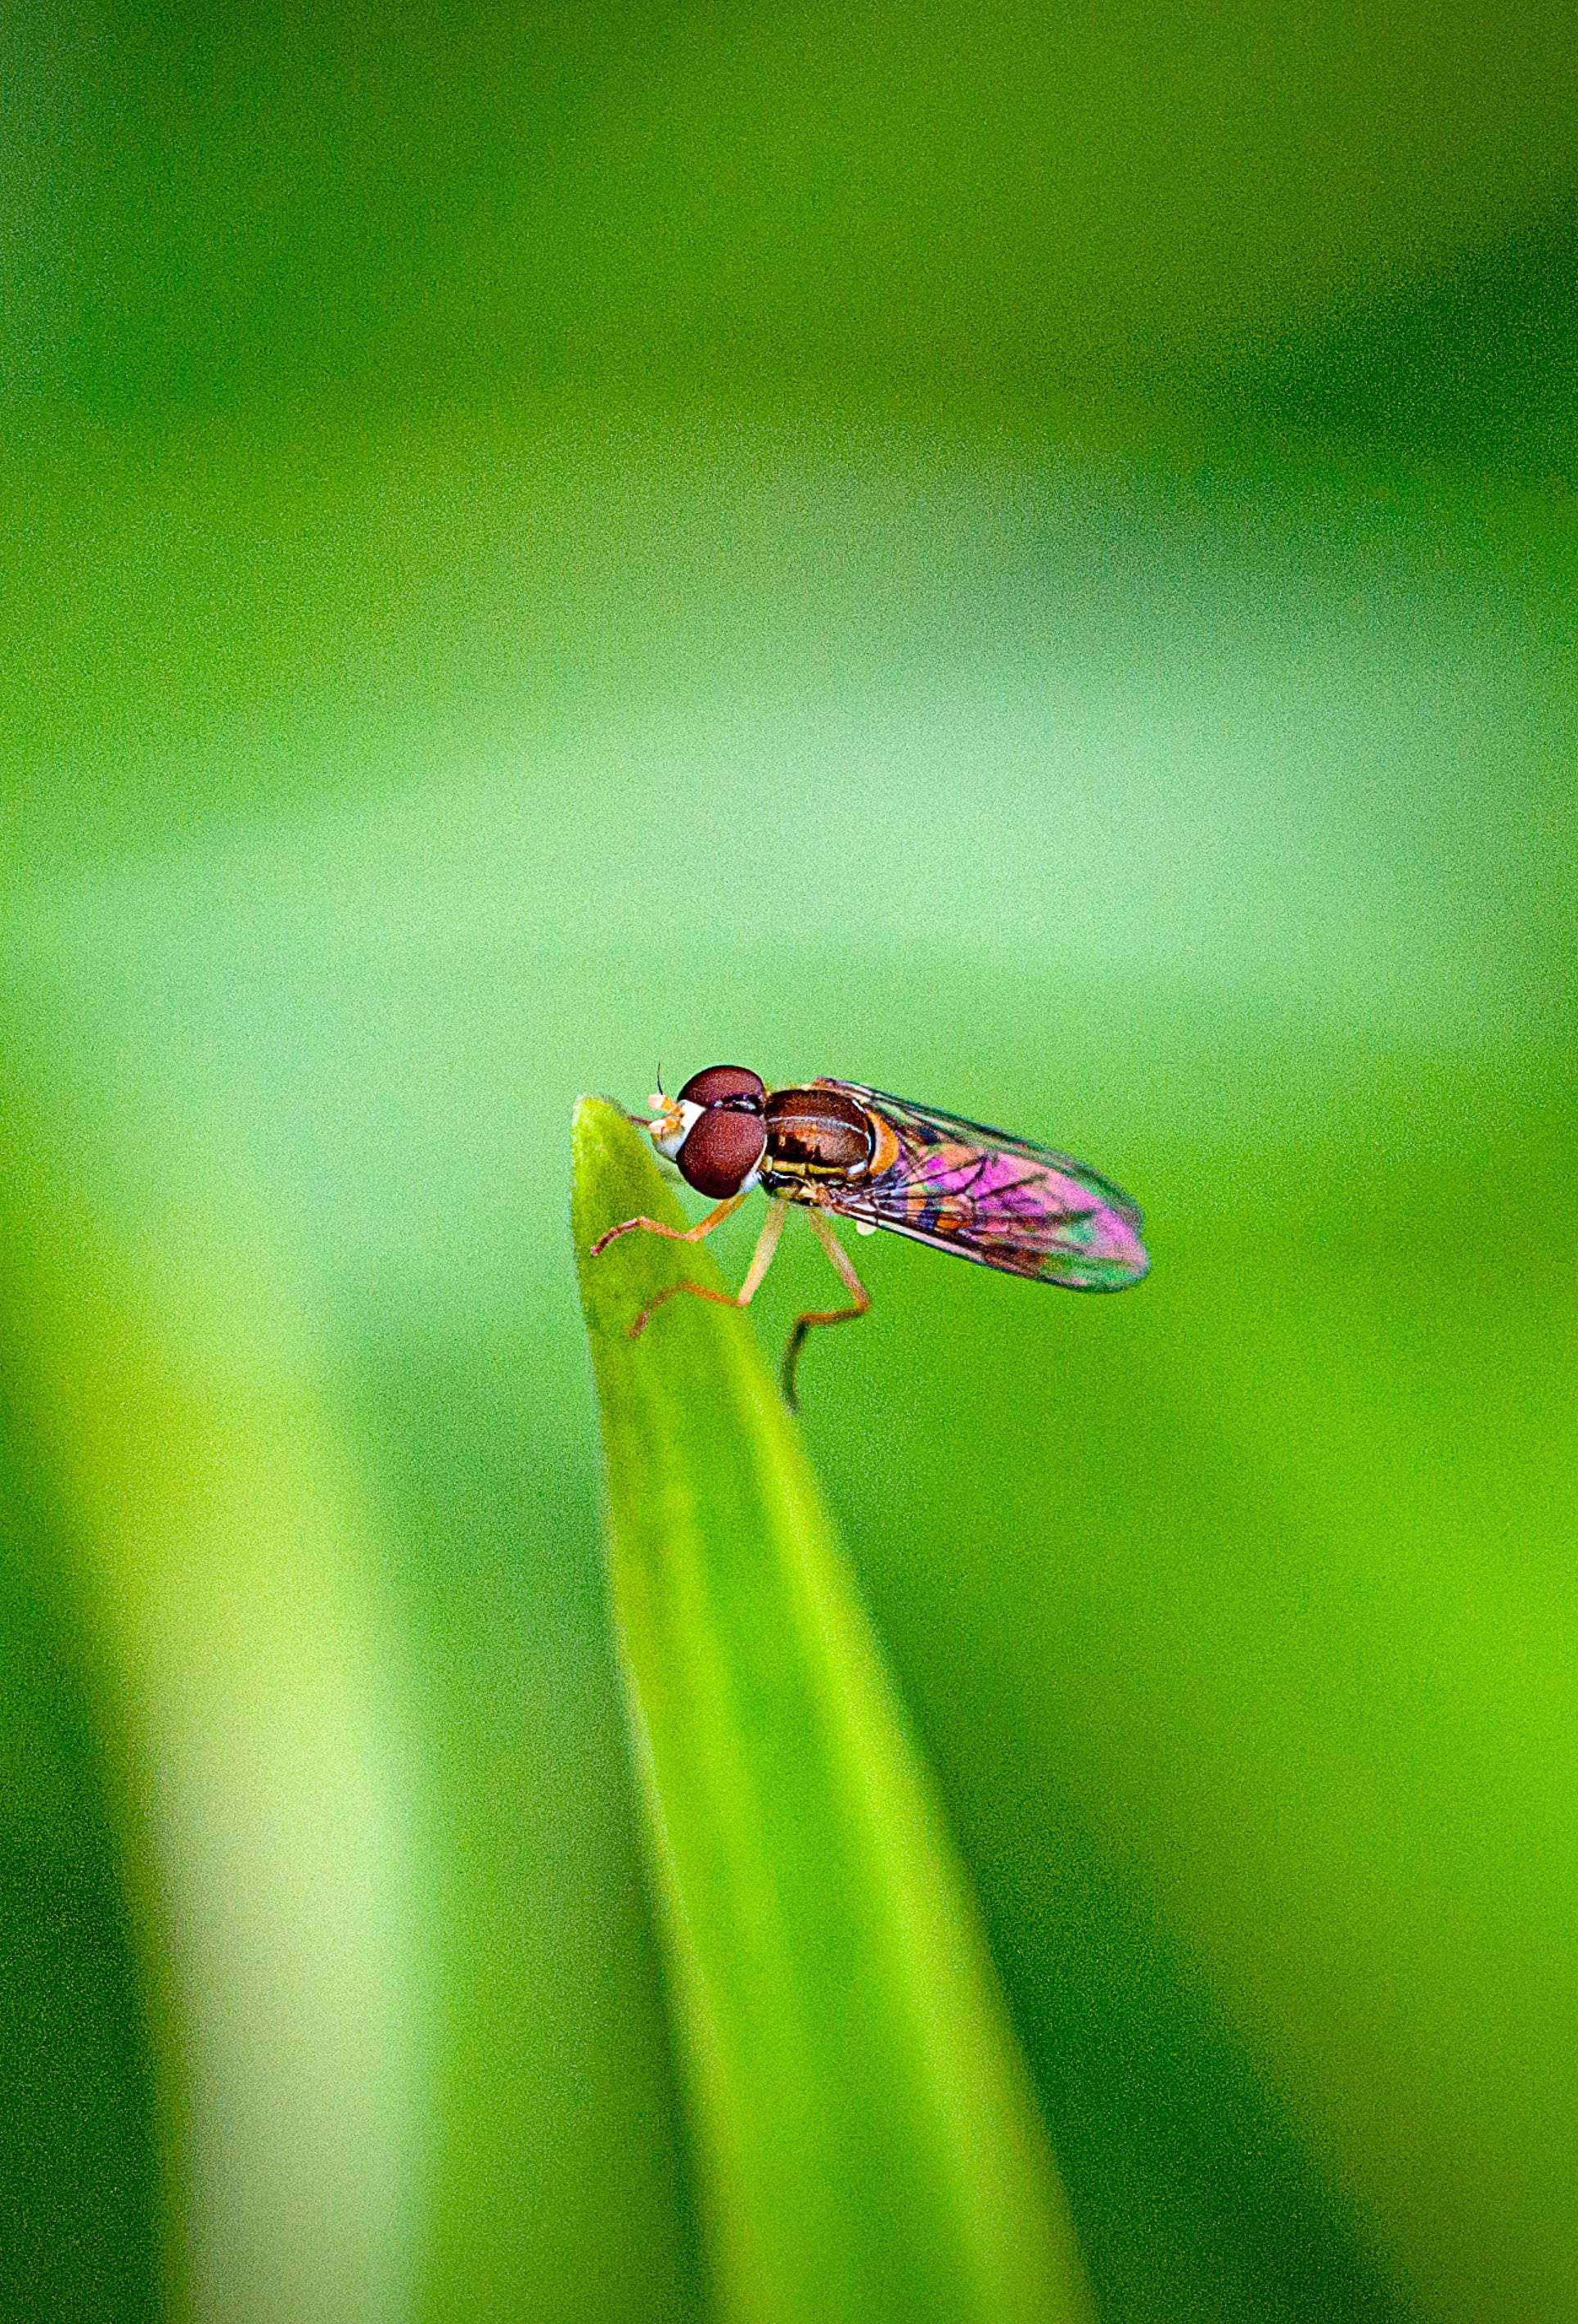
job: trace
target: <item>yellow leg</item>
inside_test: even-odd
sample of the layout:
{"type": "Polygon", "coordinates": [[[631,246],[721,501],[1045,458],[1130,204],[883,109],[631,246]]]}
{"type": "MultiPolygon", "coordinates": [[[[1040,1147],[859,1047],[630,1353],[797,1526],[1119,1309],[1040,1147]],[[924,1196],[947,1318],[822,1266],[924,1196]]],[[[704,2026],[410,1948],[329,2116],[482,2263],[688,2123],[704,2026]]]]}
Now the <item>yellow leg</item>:
{"type": "Polygon", "coordinates": [[[688,1243],[698,1242],[738,1207],[747,1197],[742,1193],[724,1199],[699,1222],[688,1230],[678,1230],[642,1215],[631,1218],[611,1228],[594,1243],[588,1254],[590,1259],[598,1256],[616,1239],[632,1231],[641,1230],[672,1240],[688,1243]]]}
{"type": "MultiPolygon", "coordinates": [[[[788,1207],[783,1201],[769,1197],[767,1214],[746,1276],[737,1295],[731,1295],[684,1279],[665,1288],[642,1310],[629,1329],[630,1338],[641,1336],[652,1314],[670,1298],[684,1291],[719,1305],[743,1309],[748,1306],[769,1268],[781,1233],[788,1207]]],[[[687,1236],[671,1230],[659,1230],[675,1240],[696,1240],[744,1196],[732,1197],[687,1236]]],[[[647,1225],[651,1222],[630,1222],[647,1225]]]]}
{"type": "Polygon", "coordinates": [[[782,1392],[790,1411],[798,1411],[795,1382],[798,1356],[806,1337],[811,1328],[855,1318],[864,1314],[870,1305],[870,1296],[825,1216],[814,1207],[808,1211],[809,1222],[854,1303],[850,1306],[830,1311],[813,1311],[802,1314],[796,1322],[785,1351],[780,1375],[782,1392]]]}

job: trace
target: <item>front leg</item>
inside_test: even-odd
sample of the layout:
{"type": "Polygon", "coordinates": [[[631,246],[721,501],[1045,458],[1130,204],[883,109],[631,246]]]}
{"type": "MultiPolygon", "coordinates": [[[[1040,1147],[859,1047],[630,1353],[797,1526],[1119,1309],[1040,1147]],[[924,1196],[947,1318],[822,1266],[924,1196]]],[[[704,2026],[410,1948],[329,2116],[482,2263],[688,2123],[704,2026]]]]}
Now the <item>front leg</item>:
{"type": "Polygon", "coordinates": [[[649,1231],[666,1239],[686,1243],[698,1242],[742,1204],[747,1197],[743,1191],[726,1198],[720,1203],[696,1225],[688,1230],[678,1230],[642,1215],[631,1218],[608,1230],[591,1247],[588,1257],[596,1258],[617,1238],[635,1230],[649,1231]]]}
{"type": "MultiPolygon", "coordinates": [[[[730,1295],[685,1278],[658,1293],[628,1328],[632,1340],[641,1335],[653,1314],[669,1300],[683,1291],[724,1306],[743,1309],[748,1306],[768,1269],[782,1231],[788,1205],[770,1197],[767,1214],[747,1274],[737,1295],[730,1295]]],[[[672,1229],[656,1229],[672,1240],[695,1241],[745,1197],[742,1194],[728,1199],[697,1229],[685,1235],[672,1229]]],[[[651,1222],[633,1221],[627,1223],[652,1225],[651,1222]]],[[[614,1234],[625,1231],[623,1227],[612,1231],[614,1234]]]]}

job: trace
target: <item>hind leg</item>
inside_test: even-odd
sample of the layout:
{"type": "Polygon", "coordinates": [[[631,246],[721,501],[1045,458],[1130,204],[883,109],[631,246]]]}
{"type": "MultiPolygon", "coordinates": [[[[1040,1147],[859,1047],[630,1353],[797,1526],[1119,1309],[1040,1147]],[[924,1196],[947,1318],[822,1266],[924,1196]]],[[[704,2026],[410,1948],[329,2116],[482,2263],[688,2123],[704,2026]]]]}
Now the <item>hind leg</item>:
{"type": "Polygon", "coordinates": [[[790,1411],[798,1411],[795,1378],[799,1354],[807,1333],[813,1328],[858,1317],[868,1310],[871,1297],[826,1218],[816,1207],[808,1211],[809,1223],[855,1304],[835,1310],[807,1312],[798,1318],[785,1351],[780,1375],[782,1392],[790,1411]]]}

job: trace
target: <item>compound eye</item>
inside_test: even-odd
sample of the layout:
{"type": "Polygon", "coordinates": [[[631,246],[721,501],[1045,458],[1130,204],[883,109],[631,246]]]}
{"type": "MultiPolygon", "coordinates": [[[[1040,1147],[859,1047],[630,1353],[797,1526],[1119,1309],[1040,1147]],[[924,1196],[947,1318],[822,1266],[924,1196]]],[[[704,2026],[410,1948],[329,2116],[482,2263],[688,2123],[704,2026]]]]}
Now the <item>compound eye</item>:
{"type": "Polygon", "coordinates": [[[721,1065],[703,1070],[691,1077],[678,1094],[678,1102],[692,1102],[706,1108],[727,1103],[760,1109],[767,1093],[761,1077],[748,1069],[729,1065],[721,1065]]]}
{"type": "Polygon", "coordinates": [[[760,1114],[719,1106],[703,1114],[690,1130],[675,1157],[682,1176],[697,1192],[720,1200],[739,1192],[759,1164],[766,1146],[766,1127],[760,1114]]]}

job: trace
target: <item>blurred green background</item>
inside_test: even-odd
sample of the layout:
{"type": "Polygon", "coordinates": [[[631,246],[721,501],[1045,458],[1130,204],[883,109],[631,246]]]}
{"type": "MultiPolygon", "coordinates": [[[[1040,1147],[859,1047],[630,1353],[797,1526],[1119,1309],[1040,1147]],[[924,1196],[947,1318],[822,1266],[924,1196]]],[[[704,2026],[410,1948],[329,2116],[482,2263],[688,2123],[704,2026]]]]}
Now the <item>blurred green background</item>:
{"type": "MultiPolygon", "coordinates": [[[[595,1424],[566,1231],[568,1105],[723,1060],[871,1081],[1084,1153],[1146,1204],[1156,1273],[1132,1299],[1065,1301],[882,1237],[863,1248],[874,1313],[807,1357],[806,1430],[972,1867],[1108,2319],[1555,2319],[1578,2314],[1578,1676],[1574,1668],[1574,633],[1578,607],[1578,51],[1567,7],[822,8],[47,10],[23,0],[0,19],[9,113],[1,171],[1,1411],[0,2315],[55,2319],[697,2319],[705,2297],[604,1625],[595,1424]]],[[[773,1348],[823,1264],[795,1232],[758,1307],[773,1348]]]]}

